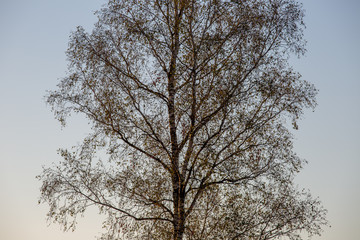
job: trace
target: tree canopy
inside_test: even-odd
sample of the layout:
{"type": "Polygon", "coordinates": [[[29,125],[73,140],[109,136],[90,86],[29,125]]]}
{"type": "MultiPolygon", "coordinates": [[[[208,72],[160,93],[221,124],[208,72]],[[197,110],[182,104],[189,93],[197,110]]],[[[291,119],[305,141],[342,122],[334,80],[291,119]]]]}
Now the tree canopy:
{"type": "Polygon", "coordinates": [[[288,65],[289,55],[302,55],[305,51],[303,12],[302,5],[293,0],[114,0],[97,12],[98,20],[90,34],[80,26],[71,34],[68,51],[69,73],[60,82],[57,89],[47,94],[47,102],[51,105],[56,118],[64,125],[71,112],[85,115],[93,130],[75,150],[59,149],[63,160],[54,167],[45,168],[39,178],[42,182],[40,201],[49,204],[48,218],[59,223],[67,230],[75,228],[77,216],[82,215],[89,206],[95,205],[106,217],[104,223],[106,230],[101,239],[247,239],[301,239],[300,233],[319,234],[326,221],[326,209],[306,191],[296,189],[293,178],[305,163],[293,150],[292,136],[288,128],[290,123],[297,129],[297,121],[305,108],[314,108],[316,104],[316,88],[288,65]]]}

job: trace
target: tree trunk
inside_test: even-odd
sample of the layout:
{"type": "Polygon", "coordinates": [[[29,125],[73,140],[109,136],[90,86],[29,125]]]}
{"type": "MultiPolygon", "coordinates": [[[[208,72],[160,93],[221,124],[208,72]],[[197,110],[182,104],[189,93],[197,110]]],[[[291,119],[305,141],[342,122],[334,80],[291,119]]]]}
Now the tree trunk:
{"type": "Polygon", "coordinates": [[[185,208],[184,210],[185,202],[185,194],[184,187],[181,180],[177,175],[174,179],[173,186],[174,211],[174,218],[173,222],[174,226],[173,236],[173,240],[182,240],[183,238],[184,233],[185,229],[185,208]]]}

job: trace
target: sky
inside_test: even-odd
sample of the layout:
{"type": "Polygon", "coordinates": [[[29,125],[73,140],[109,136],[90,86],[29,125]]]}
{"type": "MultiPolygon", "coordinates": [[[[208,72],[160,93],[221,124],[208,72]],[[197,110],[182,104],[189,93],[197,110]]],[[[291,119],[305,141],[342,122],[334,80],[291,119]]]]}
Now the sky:
{"type": "MultiPolygon", "coordinates": [[[[41,173],[42,166],[50,166],[61,159],[56,153],[57,148],[69,147],[81,141],[90,128],[82,118],[76,116],[70,119],[67,127],[62,129],[60,125],[54,118],[50,108],[44,101],[45,92],[55,88],[61,77],[65,76],[67,67],[65,52],[70,32],[80,25],[90,31],[97,18],[92,14],[104,4],[105,0],[65,0],[59,1],[37,0],[0,0],[0,240],[43,240],[47,239],[60,240],[84,240],[94,239],[101,231],[101,218],[92,210],[81,219],[75,232],[62,232],[58,224],[49,224],[46,220],[47,205],[37,205],[41,183],[34,177],[41,173]]],[[[303,170],[296,178],[299,187],[309,189],[314,196],[318,196],[327,210],[331,228],[325,227],[322,236],[312,238],[316,240],[359,240],[358,231],[360,224],[360,87],[360,0],[302,0],[306,13],[305,22],[307,26],[304,37],[308,42],[306,55],[299,59],[290,59],[293,67],[302,74],[303,78],[313,83],[319,90],[317,107],[314,112],[306,111],[295,134],[294,145],[299,156],[306,159],[308,163],[303,170]]]]}

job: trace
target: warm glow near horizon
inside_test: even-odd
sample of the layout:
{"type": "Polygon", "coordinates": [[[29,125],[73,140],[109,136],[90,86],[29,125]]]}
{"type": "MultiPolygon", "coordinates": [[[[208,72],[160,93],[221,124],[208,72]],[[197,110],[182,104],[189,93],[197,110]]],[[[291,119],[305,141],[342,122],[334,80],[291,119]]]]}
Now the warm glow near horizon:
{"type": "MultiPolygon", "coordinates": [[[[35,178],[41,171],[42,166],[48,166],[60,159],[56,152],[58,148],[71,146],[81,141],[88,131],[87,121],[75,116],[69,120],[69,125],[62,130],[60,124],[54,119],[49,107],[45,105],[43,97],[48,89],[54,89],[60,78],[65,76],[66,69],[65,52],[70,32],[80,25],[90,31],[97,18],[92,13],[101,7],[106,1],[87,0],[65,1],[26,0],[0,1],[0,154],[0,240],[42,240],[49,239],[88,240],[100,235],[102,216],[98,216],[96,211],[92,210],[80,220],[76,231],[63,233],[57,224],[47,225],[46,219],[47,205],[37,205],[40,183],[35,178]]],[[[295,149],[300,157],[307,159],[309,163],[296,178],[300,188],[310,189],[313,196],[319,196],[328,213],[331,228],[325,227],[322,237],[315,236],[313,240],[355,240],[359,238],[358,233],[360,210],[360,139],[360,81],[359,77],[360,61],[360,2],[355,0],[301,0],[306,11],[306,25],[305,38],[308,42],[306,55],[299,59],[291,59],[293,67],[320,90],[318,97],[318,106],[314,112],[307,111],[299,123],[300,128],[295,133],[295,149]]]]}

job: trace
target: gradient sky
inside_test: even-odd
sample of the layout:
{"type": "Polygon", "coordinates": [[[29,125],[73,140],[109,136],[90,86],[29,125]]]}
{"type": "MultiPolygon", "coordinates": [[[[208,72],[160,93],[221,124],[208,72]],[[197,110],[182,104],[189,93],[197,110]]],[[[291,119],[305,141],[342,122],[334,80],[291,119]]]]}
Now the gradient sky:
{"type": "MultiPolygon", "coordinates": [[[[43,97],[47,90],[54,88],[66,71],[65,52],[70,32],[79,24],[90,30],[97,18],[92,14],[106,1],[86,0],[64,0],[60,1],[38,0],[0,0],[0,240],[40,240],[51,239],[86,240],[93,239],[101,230],[101,219],[94,210],[80,220],[77,230],[73,232],[63,233],[58,225],[51,224],[48,228],[46,218],[47,206],[37,205],[40,183],[34,177],[40,173],[42,165],[49,166],[60,159],[56,153],[56,148],[73,146],[82,140],[88,130],[86,122],[80,117],[73,117],[65,129],[61,129],[60,124],[54,119],[49,107],[45,105],[43,97]]],[[[359,240],[360,216],[360,77],[360,0],[302,0],[306,13],[307,28],[305,34],[308,43],[306,56],[299,59],[292,59],[293,67],[302,74],[303,78],[315,84],[320,91],[318,97],[318,106],[314,112],[307,111],[299,125],[300,129],[295,132],[295,145],[298,155],[310,161],[296,179],[299,186],[310,189],[313,195],[319,197],[329,212],[328,217],[331,223],[332,228],[324,228],[323,236],[312,238],[316,240],[359,240]]]]}

